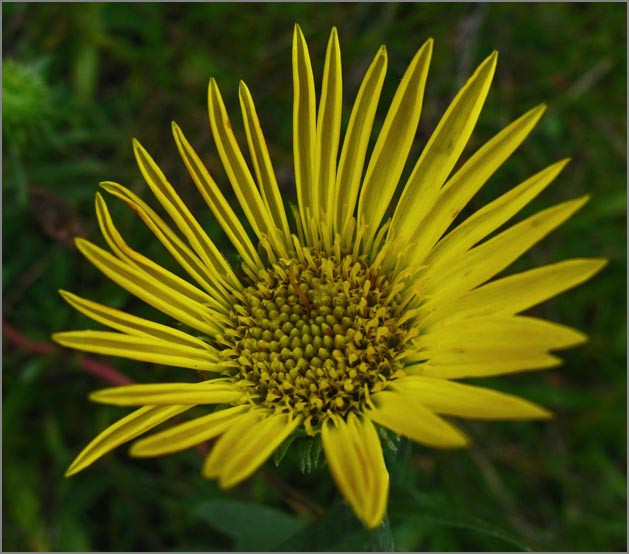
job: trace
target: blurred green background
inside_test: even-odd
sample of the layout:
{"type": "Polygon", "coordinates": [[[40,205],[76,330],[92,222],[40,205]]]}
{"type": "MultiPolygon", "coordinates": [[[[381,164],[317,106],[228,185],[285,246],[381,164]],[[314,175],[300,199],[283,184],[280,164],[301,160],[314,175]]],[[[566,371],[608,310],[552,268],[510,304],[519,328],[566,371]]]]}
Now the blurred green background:
{"type": "MultiPolygon", "coordinates": [[[[431,3],[343,4],[124,4],[30,4],[2,3],[3,57],[3,550],[386,550],[418,550],[484,550],[622,551],[626,550],[626,3],[436,4],[431,3]],[[193,188],[170,134],[170,120],[177,120],[218,181],[228,189],[210,134],[206,111],[208,77],[216,76],[239,137],[243,137],[236,92],[240,78],[246,81],[255,99],[279,179],[287,197],[292,197],[291,164],[291,38],[294,22],[300,22],[309,44],[317,82],[320,78],[330,26],[338,26],[343,56],[346,117],[364,71],[380,44],[387,44],[390,62],[379,118],[416,49],[431,35],[436,42],[415,152],[419,151],[458,88],[493,48],[501,52],[496,76],[468,153],[526,110],[541,102],[549,103],[547,113],[534,133],[472,202],[475,209],[559,158],[572,156],[572,164],[527,212],[585,194],[593,196],[588,206],[514,266],[529,267],[570,257],[603,256],[610,265],[590,282],[534,310],[535,314],[582,329],[591,336],[587,345],[564,354],[565,366],[555,371],[487,380],[490,385],[540,402],[557,413],[553,422],[464,424],[475,445],[467,452],[439,452],[403,442],[387,456],[392,482],[389,511],[390,532],[364,532],[340,502],[325,466],[301,473],[294,450],[276,468],[272,461],[243,485],[225,493],[200,477],[202,458],[196,450],[157,460],[131,460],[122,447],[71,480],[62,476],[75,454],[101,430],[126,411],[91,404],[85,396],[106,383],[87,371],[80,355],[51,346],[51,332],[89,327],[89,323],[60,299],[60,288],[136,313],[151,312],[94,270],[72,246],[71,237],[79,233],[101,244],[92,204],[99,180],[119,181],[149,199],[131,153],[130,137],[140,138],[219,244],[229,247],[193,188]]],[[[167,259],[131,212],[109,202],[122,234],[142,252],[165,263],[167,259]]],[[[137,381],[177,379],[178,371],[115,359],[100,359],[137,381]]]]}

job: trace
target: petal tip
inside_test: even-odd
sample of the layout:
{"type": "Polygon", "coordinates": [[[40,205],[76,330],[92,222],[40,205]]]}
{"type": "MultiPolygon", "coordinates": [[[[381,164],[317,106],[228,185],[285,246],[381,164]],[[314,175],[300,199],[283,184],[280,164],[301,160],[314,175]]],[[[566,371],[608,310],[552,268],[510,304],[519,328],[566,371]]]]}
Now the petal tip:
{"type": "Polygon", "coordinates": [[[93,402],[98,403],[107,403],[102,399],[106,398],[108,389],[100,389],[102,390],[92,392],[88,394],[88,399],[93,402]]]}
{"type": "MultiPolygon", "coordinates": [[[[210,452],[206,459],[201,472],[203,478],[208,479],[215,479],[218,477],[218,473],[213,465],[209,464],[212,460],[212,452],[210,452]]],[[[220,487],[220,482],[219,485],[220,487]]]]}
{"type": "Polygon", "coordinates": [[[83,470],[87,467],[93,463],[88,460],[80,453],[73,461],[64,473],[64,477],[68,478],[75,475],[83,470]]]}
{"type": "Polygon", "coordinates": [[[218,92],[218,87],[216,79],[213,77],[211,77],[208,84],[208,93],[211,99],[213,95],[217,95],[219,91],[218,92]]]}
{"type": "Polygon", "coordinates": [[[478,67],[475,73],[476,74],[483,72],[489,72],[492,76],[497,64],[498,56],[498,51],[494,50],[478,67]]]}
{"type": "Polygon", "coordinates": [[[470,438],[464,433],[457,428],[459,432],[459,441],[457,442],[453,442],[451,448],[466,448],[470,446],[472,442],[470,438]]]}
{"type": "Polygon", "coordinates": [[[218,485],[220,489],[224,491],[229,489],[235,486],[246,479],[239,477],[236,478],[219,476],[218,481],[218,485]]]}
{"type": "Polygon", "coordinates": [[[90,244],[87,240],[81,237],[75,237],[74,239],[74,243],[78,250],[82,252],[83,252],[85,247],[90,244]]]}
{"type": "Polygon", "coordinates": [[[591,272],[590,277],[594,276],[607,266],[611,260],[604,258],[592,258],[589,259],[591,266],[591,272]]]}
{"type": "Polygon", "coordinates": [[[561,167],[560,168],[561,170],[572,161],[572,158],[570,157],[566,157],[556,162],[556,165],[561,167]]]}
{"type": "Polygon", "coordinates": [[[374,530],[382,524],[385,516],[384,512],[383,514],[377,514],[377,517],[365,518],[362,517],[360,518],[368,529],[374,530]]]}
{"type": "Polygon", "coordinates": [[[68,468],[64,474],[64,478],[68,478],[72,476],[81,471],[82,467],[78,466],[73,462],[68,468]]]}
{"type": "Polygon", "coordinates": [[[532,416],[534,419],[543,420],[550,420],[554,418],[554,413],[549,410],[546,409],[538,406],[536,406],[537,410],[535,414],[532,416]]]}
{"type": "Polygon", "coordinates": [[[132,457],[139,458],[150,457],[151,455],[150,450],[147,450],[142,443],[145,442],[141,440],[131,445],[128,450],[128,454],[132,457]]]}

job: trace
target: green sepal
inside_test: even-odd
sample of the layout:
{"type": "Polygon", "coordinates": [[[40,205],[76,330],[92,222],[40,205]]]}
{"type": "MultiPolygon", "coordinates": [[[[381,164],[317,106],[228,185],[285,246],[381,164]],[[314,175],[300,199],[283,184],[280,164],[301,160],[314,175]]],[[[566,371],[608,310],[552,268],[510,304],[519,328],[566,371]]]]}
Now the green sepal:
{"type": "Polygon", "coordinates": [[[296,433],[292,433],[287,439],[283,441],[280,445],[275,451],[273,456],[273,460],[276,467],[278,466],[284,457],[290,446],[297,437],[296,433]]]}
{"type": "Polygon", "coordinates": [[[400,442],[400,436],[378,425],[377,429],[383,444],[387,446],[389,450],[397,455],[398,449],[400,442]]]}
{"type": "Polygon", "coordinates": [[[304,474],[308,474],[319,468],[322,462],[322,442],[319,434],[313,437],[308,437],[301,441],[300,442],[298,450],[298,462],[300,470],[304,474]]]}

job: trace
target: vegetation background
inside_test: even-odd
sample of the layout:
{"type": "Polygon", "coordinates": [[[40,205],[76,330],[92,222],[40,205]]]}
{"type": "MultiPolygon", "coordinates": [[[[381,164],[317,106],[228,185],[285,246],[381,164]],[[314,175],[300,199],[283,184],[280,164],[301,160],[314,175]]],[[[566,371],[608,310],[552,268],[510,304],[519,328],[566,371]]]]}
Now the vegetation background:
{"type": "MultiPolygon", "coordinates": [[[[626,551],[626,3],[330,3],[169,3],[2,3],[3,77],[3,551],[251,550],[387,550],[483,550],[626,551]],[[143,195],[147,191],[133,160],[130,137],[140,138],[224,249],[229,247],[194,190],[169,133],[172,118],[181,125],[221,185],[228,186],[211,138],[205,107],[208,77],[216,76],[239,134],[238,79],[245,80],[253,93],[285,194],[291,198],[291,38],[294,22],[300,22],[309,43],[317,81],[321,75],[327,37],[333,24],[339,28],[344,64],[346,117],[365,68],[381,43],[388,46],[390,64],[381,105],[384,109],[415,50],[431,35],[436,43],[415,151],[419,152],[453,95],[475,68],[494,48],[501,52],[496,77],[468,153],[529,108],[543,101],[550,107],[538,128],[473,202],[475,208],[563,156],[574,160],[531,210],[585,194],[593,196],[586,207],[515,266],[528,267],[571,257],[604,256],[610,265],[590,282],[534,310],[536,314],[582,329],[591,336],[586,346],[565,353],[565,366],[555,371],[492,379],[491,385],[538,401],[557,413],[553,422],[465,424],[475,444],[468,452],[439,452],[402,442],[396,455],[387,453],[392,479],[388,528],[371,533],[362,530],[339,501],[327,469],[315,463],[299,471],[297,453],[290,451],[277,468],[271,460],[248,482],[226,493],[199,476],[202,460],[197,450],[157,460],[133,460],[122,447],[71,480],[62,476],[74,456],[97,432],[126,412],[89,403],[87,393],[104,385],[113,368],[136,381],[149,382],[180,373],[123,360],[86,357],[51,345],[50,333],[89,325],[57,295],[60,288],[136,313],[148,313],[140,303],[96,272],[75,250],[70,237],[79,234],[101,243],[92,204],[99,180],[115,180],[143,195]]],[[[111,202],[121,232],[139,249],[159,261],[166,258],[133,214],[111,202]]]]}

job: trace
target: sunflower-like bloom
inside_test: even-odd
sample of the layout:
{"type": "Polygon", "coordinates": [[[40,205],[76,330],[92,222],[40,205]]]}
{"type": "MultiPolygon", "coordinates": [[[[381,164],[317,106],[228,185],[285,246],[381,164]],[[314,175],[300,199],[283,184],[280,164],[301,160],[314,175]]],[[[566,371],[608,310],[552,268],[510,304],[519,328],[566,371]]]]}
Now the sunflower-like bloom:
{"type": "Polygon", "coordinates": [[[429,39],[414,56],[399,85],[368,160],[368,145],[387,65],[387,50],[381,46],[363,78],[341,143],[342,84],[340,50],[336,29],[330,33],[318,106],[306,40],[296,26],[292,51],[294,94],[294,164],[298,204],[288,218],[250,91],[241,81],[239,95],[251,164],[247,163],[234,134],[215,80],[209,84],[209,120],[222,164],[252,231],[248,232],[179,127],[173,123],[175,144],[196,186],[238,253],[238,263],[228,263],[144,148],[136,141],[133,148],[142,175],[171,221],[166,221],[129,189],[108,181],[101,188],[130,206],[191,278],[185,280],[133,250],[116,230],[102,195],[95,196],[98,221],[111,253],[81,238],[75,242],[85,257],[114,282],[177,322],[175,327],[154,322],[61,291],[62,296],[79,311],[114,331],[67,331],[54,336],[63,346],[199,371],[202,381],[121,386],[93,392],[92,401],[139,408],[102,432],[75,458],[66,475],[77,473],[114,448],[197,406],[208,406],[208,413],[142,438],[131,447],[132,456],[161,456],[216,438],[201,471],[224,487],[234,486],[252,474],[289,436],[319,437],[333,478],[356,515],[370,528],[380,524],[386,512],[389,479],[380,444],[379,426],[433,448],[466,447],[469,438],[443,416],[491,420],[548,418],[550,412],[523,399],[456,381],[554,367],[561,362],[552,352],[584,342],[583,333],[520,313],[592,277],[606,262],[598,259],[573,259],[493,279],[581,207],[588,197],[563,202],[500,230],[562,171],[567,159],[548,166],[453,227],[453,222],[480,188],[525,139],[544,112],[544,106],[535,107],[508,125],[453,171],[479,117],[497,64],[494,51],[477,69],[452,101],[424,148],[396,202],[392,203],[416,133],[433,44],[429,39]]]}

